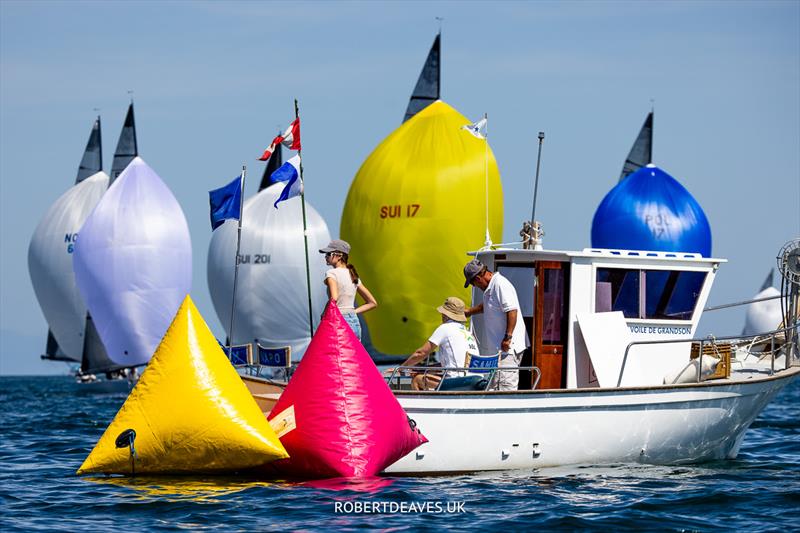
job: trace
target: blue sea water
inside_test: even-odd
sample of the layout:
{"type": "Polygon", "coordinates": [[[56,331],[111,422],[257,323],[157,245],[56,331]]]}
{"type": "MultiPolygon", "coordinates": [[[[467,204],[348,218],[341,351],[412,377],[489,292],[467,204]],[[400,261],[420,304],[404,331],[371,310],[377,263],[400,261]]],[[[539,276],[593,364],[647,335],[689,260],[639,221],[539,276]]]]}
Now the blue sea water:
{"type": "Polygon", "coordinates": [[[383,528],[391,530],[511,528],[515,529],[666,530],[772,530],[797,529],[800,503],[800,379],[781,392],[752,425],[736,460],[689,466],[606,465],[419,478],[377,478],[356,482],[285,483],[240,477],[75,477],[75,472],[124,401],[126,395],[77,392],[69,377],[0,377],[0,531],[37,530],[192,530],[298,530],[383,528]]]}

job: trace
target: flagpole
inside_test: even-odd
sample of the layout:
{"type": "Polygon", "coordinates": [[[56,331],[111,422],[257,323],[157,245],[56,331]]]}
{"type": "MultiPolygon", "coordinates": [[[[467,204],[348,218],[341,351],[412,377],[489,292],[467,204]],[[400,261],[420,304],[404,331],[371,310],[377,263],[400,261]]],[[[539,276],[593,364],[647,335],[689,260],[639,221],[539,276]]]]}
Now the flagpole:
{"type": "Polygon", "coordinates": [[[489,203],[488,180],[488,113],[484,113],[484,117],[486,121],[484,138],[485,144],[485,213],[486,217],[485,238],[484,246],[488,248],[492,244],[489,231],[489,203]]]}
{"type": "Polygon", "coordinates": [[[240,250],[242,226],[243,212],[243,205],[244,189],[246,174],[246,166],[243,165],[240,179],[241,181],[240,185],[241,189],[240,194],[240,199],[237,236],[237,244],[235,258],[235,265],[233,285],[230,324],[228,342],[228,358],[232,359],[232,350],[234,327],[235,305],[239,263],[240,250]]]}
{"type": "MultiPolygon", "coordinates": [[[[310,272],[308,245],[308,235],[305,203],[304,196],[303,163],[302,165],[302,147],[297,150],[300,157],[301,202],[303,221],[303,230],[305,254],[307,285],[308,307],[309,326],[310,336],[313,337],[314,333],[313,322],[312,299],[311,295],[310,272]]],[[[299,113],[298,100],[294,98],[295,114],[296,119],[299,119],[299,113]]]]}

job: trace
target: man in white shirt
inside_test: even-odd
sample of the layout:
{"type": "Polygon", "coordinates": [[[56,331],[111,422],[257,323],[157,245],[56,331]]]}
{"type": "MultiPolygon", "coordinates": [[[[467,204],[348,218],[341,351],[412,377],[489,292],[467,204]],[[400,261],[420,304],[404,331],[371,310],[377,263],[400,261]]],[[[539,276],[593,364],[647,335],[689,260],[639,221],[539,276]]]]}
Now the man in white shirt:
{"type": "MultiPolygon", "coordinates": [[[[491,272],[479,260],[475,259],[464,265],[465,288],[471,284],[484,292],[483,303],[465,310],[465,316],[483,313],[486,336],[490,344],[486,349],[494,353],[501,352],[500,367],[519,367],[523,353],[530,345],[529,338],[523,320],[516,290],[509,280],[498,273],[491,272]]],[[[519,372],[515,371],[499,371],[497,377],[498,390],[518,390],[519,372]]]]}
{"type": "MultiPolygon", "coordinates": [[[[466,368],[466,354],[479,355],[477,343],[472,333],[463,326],[467,319],[464,314],[465,306],[464,302],[456,297],[448,297],[442,305],[435,309],[442,315],[442,322],[423,345],[412,353],[402,366],[416,366],[426,358],[433,350],[437,350],[436,360],[445,368],[466,368]]],[[[412,374],[412,389],[417,390],[435,389],[443,377],[453,376],[458,373],[451,370],[443,376],[441,372],[418,372],[412,374]]]]}

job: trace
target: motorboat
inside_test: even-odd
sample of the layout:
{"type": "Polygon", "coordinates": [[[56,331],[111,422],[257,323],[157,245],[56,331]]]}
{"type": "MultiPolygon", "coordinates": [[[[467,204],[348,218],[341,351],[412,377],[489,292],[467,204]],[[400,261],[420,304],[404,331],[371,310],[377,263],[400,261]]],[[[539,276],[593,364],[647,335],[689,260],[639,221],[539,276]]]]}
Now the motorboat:
{"type": "MultiPolygon", "coordinates": [[[[516,288],[531,344],[519,368],[461,368],[464,377],[444,377],[435,390],[411,391],[409,375],[414,372],[442,372],[448,369],[398,368],[388,373],[386,380],[408,415],[430,441],[385,469],[385,474],[433,474],[628,462],[679,464],[735,458],[750,425],[766,405],[800,373],[797,347],[800,282],[800,239],[786,245],[777,262],[788,281],[782,294],[786,319],[772,331],[737,337],[698,337],[698,327],[716,276],[726,260],[689,253],[586,248],[578,252],[496,246],[473,253],[488,269],[506,277],[516,288]],[[493,375],[502,371],[519,371],[518,391],[492,390],[493,375]]],[[[282,390],[281,381],[249,375],[242,377],[263,411],[268,412],[282,390]]],[[[481,346],[487,346],[482,315],[474,315],[471,325],[481,346]]],[[[473,305],[481,302],[482,292],[473,288],[473,305]]]]}

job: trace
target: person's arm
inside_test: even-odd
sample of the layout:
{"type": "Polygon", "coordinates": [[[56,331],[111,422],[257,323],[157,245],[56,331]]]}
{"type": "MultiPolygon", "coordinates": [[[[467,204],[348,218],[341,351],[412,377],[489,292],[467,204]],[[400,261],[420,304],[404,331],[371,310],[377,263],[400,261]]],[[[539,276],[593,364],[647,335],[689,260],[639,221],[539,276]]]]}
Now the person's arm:
{"type": "Polygon", "coordinates": [[[336,281],[333,277],[327,277],[325,280],[328,290],[329,298],[335,300],[333,301],[338,301],[338,285],[336,281]]]}
{"type": "Polygon", "coordinates": [[[429,340],[422,345],[422,346],[415,350],[401,366],[416,366],[426,358],[431,352],[438,347],[429,340]]]}
{"type": "Polygon", "coordinates": [[[516,309],[513,309],[505,313],[506,317],[506,332],[503,340],[500,345],[502,352],[508,352],[510,348],[513,332],[516,325],[517,319],[518,314],[516,309]]]}
{"type": "Polygon", "coordinates": [[[360,306],[356,307],[355,312],[356,314],[363,313],[367,311],[371,310],[377,307],[377,301],[370,292],[363,284],[359,283],[357,286],[357,292],[363,299],[366,302],[360,306]]]}
{"type": "Polygon", "coordinates": [[[483,303],[481,303],[476,306],[472,307],[469,308],[465,310],[465,315],[466,317],[470,317],[472,315],[479,314],[483,313],[483,303]]]}

